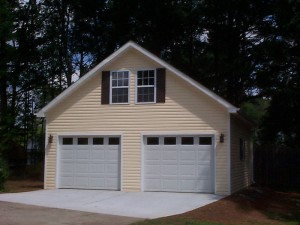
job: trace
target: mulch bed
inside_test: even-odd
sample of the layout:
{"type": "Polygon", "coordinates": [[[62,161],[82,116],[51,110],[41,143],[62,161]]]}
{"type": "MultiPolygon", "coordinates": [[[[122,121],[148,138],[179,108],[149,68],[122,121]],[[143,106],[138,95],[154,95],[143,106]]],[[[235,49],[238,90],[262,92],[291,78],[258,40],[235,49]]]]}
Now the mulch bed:
{"type": "Polygon", "coordinates": [[[219,201],[198,209],[177,216],[175,217],[217,222],[228,224],[285,224],[286,221],[296,222],[292,224],[300,224],[300,192],[279,192],[269,188],[257,186],[252,186],[252,187],[236,193],[219,201]]]}

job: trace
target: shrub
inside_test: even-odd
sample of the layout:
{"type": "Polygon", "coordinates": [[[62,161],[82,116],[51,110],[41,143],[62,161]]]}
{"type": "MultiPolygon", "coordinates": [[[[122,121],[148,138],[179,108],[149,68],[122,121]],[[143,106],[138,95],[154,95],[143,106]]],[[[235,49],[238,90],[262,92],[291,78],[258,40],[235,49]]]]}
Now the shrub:
{"type": "Polygon", "coordinates": [[[4,159],[0,158],[0,190],[3,190],[4,189],[4,185],[6,180],[7,179],[9,174],[9,170],[7,164],[4,159]]]}

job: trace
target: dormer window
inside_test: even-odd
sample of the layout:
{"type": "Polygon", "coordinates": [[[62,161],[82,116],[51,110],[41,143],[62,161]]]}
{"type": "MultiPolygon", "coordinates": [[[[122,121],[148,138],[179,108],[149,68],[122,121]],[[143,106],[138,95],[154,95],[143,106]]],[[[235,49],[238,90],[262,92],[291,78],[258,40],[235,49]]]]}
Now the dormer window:
{"type": "Polygon", "coordinates": [[[110,97],[110,102],[113,103],[129,103],[129,71],[112,71],[111,73],[110,80],[111,78],[110,97]]]}
{"type": "Polygon", "coordinates": [[[136,91],[136,102],[139,103],[155,103],[156,97],[156,75],[155,70],[139,70],[141,71],[137,71],[136,84],[137,84],[136,91]]]}
{"type": "Polygon", "coordinates": [[[157,69],[138,70],[136,74],[135,91],[130,94],[130,71],[125,70],[107,71],[102,71],[101,92],[101,104],[105,105],[108,104],[130,104],[130,95],[135,97],[135,104],[152,103],[165,103],[165,95],[166,89],[165,85],[166,79],[166,72],[165,68],[155,68],[157,69]]]}

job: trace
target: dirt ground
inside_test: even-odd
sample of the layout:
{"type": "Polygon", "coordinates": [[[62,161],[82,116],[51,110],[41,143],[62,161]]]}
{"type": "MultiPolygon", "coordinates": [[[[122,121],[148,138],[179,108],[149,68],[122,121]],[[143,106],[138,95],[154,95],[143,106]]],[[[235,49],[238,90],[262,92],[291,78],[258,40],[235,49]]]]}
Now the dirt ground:
{"type": "Polygon", "coordinates": [[[175,218],[185,218],[216,222],[220,222],[226,224],[296,224],[300,225],[300,191],[279,192],[269,188],[257,186],[254,186],[225,198],[219,201],[198,209],[188,212],[184,214],[175,216],[175,218]]]}
{"type": "Polygon", "coordinates": [[[36,179],[15,179],[11,180],[8,180],[5,184],[5,192],[8,193],[25,192],[39,190],[43,189],[44,183],[43,185],[43,181],[36,179]]]}

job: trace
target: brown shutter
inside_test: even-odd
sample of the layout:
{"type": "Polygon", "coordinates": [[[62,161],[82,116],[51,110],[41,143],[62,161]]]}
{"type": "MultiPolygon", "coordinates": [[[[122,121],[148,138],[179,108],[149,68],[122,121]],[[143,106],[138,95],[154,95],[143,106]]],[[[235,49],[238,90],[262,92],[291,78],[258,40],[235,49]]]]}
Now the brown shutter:
{"type": "Polygon", "coordinates": [[[166,83],[165,85],[166,77],[166,72],[165,68],[157,68],[156,71],[156,85],[157,83],[156,92],[156,102],[159,103],[165,103],[165,95],[166,87],[165,89],[166,83]]]}
{"type": "Polygon", "coordinates": [[[109,100],[110,86],[110,71],[102,71],[102,80],[101,97],[101,104],[109,104],[109,100]]]}

